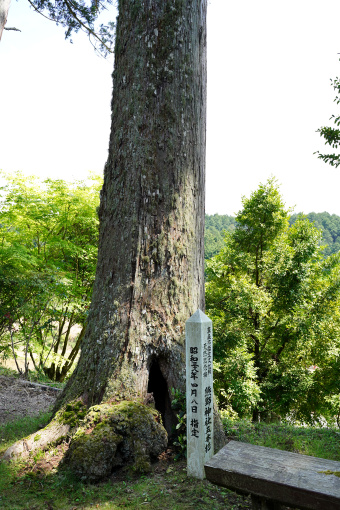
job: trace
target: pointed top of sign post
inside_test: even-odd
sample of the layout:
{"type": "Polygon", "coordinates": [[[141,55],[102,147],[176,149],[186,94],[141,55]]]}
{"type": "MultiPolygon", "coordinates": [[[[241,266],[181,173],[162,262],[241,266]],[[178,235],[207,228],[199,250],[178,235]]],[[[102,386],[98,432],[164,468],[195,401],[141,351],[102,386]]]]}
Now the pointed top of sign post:
{"type": "Polygon", "coordinates": [[[203,323],[209,322],[210,323],[212,322],[210,318],[203,313],[199,308],[186,322],[203,323]]]}

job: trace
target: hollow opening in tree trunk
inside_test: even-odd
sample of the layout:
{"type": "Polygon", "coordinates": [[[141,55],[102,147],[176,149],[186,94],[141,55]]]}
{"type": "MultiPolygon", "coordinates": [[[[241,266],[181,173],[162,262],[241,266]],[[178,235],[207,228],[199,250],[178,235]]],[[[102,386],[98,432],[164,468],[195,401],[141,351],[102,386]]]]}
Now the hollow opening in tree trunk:
{"type": "Polygon", "coordinates": [[[170,438],[173,426],[177,423],[176,415],[175,414],[171,407],[171,402],[167,383],[161,371],[157,360],[155,358],[151,363],[149,371],[148,393],[153,393],[153,397],[155,402],[155,407],[161,414],[164,426],[170,438]]]}

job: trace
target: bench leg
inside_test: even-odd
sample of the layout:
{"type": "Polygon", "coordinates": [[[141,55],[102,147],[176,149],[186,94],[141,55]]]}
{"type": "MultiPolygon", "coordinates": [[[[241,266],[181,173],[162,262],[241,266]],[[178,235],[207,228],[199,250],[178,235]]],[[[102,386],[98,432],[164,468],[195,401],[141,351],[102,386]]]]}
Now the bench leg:
{"type": "Polygon", "coordinates": [[[282,507],[281,507],[280,503],[268,500],[260,496],[255,495],[251,495],[252,504],[253,510],[281,510],[282,507]]]}

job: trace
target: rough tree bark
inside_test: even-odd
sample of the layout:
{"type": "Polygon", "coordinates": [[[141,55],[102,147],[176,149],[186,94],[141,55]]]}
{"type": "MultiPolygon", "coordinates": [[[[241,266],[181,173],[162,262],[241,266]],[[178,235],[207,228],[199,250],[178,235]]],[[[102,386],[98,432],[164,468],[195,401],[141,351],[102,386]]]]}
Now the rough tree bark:
{"type": "Polygon", "coordinates": [[[117,24],[113,86],[111,134],[100,205],[100,239],[97,272],[87,330],[78,365],[57,406],[81,395],[88,404],[98,403],[113,396],[131,397],[153,392],[157,407],[162,411],[167,429],[171,426],[169,391],[171,387],[185,390],[185,339],[184,332],[185,322],[198,307],[204,310],[204,211],[206,112],[206,0],[120,0],[117,24]]]}

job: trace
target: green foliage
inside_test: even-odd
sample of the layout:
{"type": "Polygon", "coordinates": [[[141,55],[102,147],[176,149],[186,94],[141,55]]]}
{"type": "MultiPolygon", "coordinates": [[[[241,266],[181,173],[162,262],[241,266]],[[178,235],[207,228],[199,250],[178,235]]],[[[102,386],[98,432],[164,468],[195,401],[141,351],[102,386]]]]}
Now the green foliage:
{"type": "MultiPolygon", "coordinates": [[[[225,232],[234,232],[236,225],[236,221],[235,217],[226,215],[216,215],[206,215],[205,224],[205,259],[208,260],[221,251],[224,246],[224,240],[225,232]]],[[[340,216],[333,214],[332,215],[326,212],[320,213],[311,212],[306,215],[309,221],[314,223],[315,227],[322,232],[321,244],[324,256],[328,256],[339,251],[340,251],[340,216]]],[[[302,214],[294,214],[288,219],[291,226],[302,214]]]]}
{"type": "MultiPolygon", "coordinates": [[[[338,149],[340,141],[340,116],[332,115],[330,119],[333,123],[335,127],[322,127],[317,130],[322,138],[324,138],[325,144],[330,146],[333,149],[338,149]]],[[[321,154],[318,150],[314,153],[317,154],[319,159],[321,159],[325,162],[337,168],[340,163],[340,154],[335,153],[325,154],[321,154]]],[[[337,76],[334,80],[331,80],[331,84],[333,88],[336,93],[334,101],[338,106],[340,102],[340,80],[337,76]]]]}
{"type": "Polygon", "coordinates": [[[112,4],[112,0],[104,0],[100,2],[93,0],[84,1],[68,0],[55,1],[51,0],[28,0],[35,11],[39,13],[65,28],[65,39],[69,38],[80,30],[84,31],[87,34],[92,45],[104,55],[112,52],[115,25],[113,21],[106,24],[97,24],[100,14],[112,4]]]}
{"type": "Polygon", "coordinates": [[[223,418],[223,424],[226,435],[230,439],[262,446],[284,450],[326,459],[340,461],[340,456],[339,432],[336,429],[319,427],[294,426],[287,423],[251,423],[246,420],[235,420],[223,418]]]}
{"type": "MultiPolygon", "coordinates": [[[[340,217],[334,214],[330,214],[326,212],[320,213],[315,213],[313,212],[306,215],[309,221],[314,223],[314,226],[319,229],[322,233],[321,245],[323,246],[323,252],[324,256],[328,256],[332,254],[340,251],[340,217]]],[[[290,224],[293,224],[297,219],[300,215],[295,214],[290,217],[290,224]]]]}
{"type": "Polygon", "coordinates": [[[19,173],[12,176],[1,174],[7,183],[1,188],[0,211],[0,326],[1,350],[4,356],[12,354],[16,361],[16,351],[19,346],[25,355],[24,373],[28,374],[28,355],[37,371],[42,370],[51,378],[62,381],[70,369],[79,350],[84,333],[96,267],[98,236],[98,221],[96,210],[99,203],[100,177],[92,176],[86,181],[68,182],[48,179],[42,182],[34,177],[26,177],[19,173]],[[71,350],[71,328],[77,324],[81,329],[71,350]]]}
{"type": "Polygon", "coordinates": [[[206,295],[207,313],[214,322],[215,387],[221,407],[231,414],[236,412],[240,417],[252,414],[254,420],[269,419],[279,415],[312,422],[325,415],[330,420],[334,414],[335,396],[339,394],[337,371],[340,326],[338,309],[340,292],[340,256],[336,254],[323,260],[320,245],[321,232],[302,215],[289,227],[289,211],[285,209],[275,180],[271,179],[248,198],[243,198],[243,209],[237,214],[235,231],[226,235],[224,249],[207,263],[207,278],[206,295]]]}
{"type": "Polygon", "coordinates": [[[257,382],[256,371],[253,361],[253,356],[242,345],[234,347],[232,356],[228,356],[217,357],[219,361],[214,361],[214,388],[219,400],[220,407],[224,412],[224,416],[242,416],[248,412],[250,408],[255,408],[260,396],[259,386],[257,382]]]}
{"type": "Polygon", "coordinates": [[[221,215],[216,214],[212,215],[205,215],[205,237],[204,241],[205,249],[205,259],[207,260],[214,256],[223,248],[224,242],[224,236],[225,232],[233,232],[235,228],[236,221],[234,217],[226,215],[221,215]]]}
{"type": "Polygon", "coordinates": [[[175,460],[178,460],[182,458],[186,458],[187,452],[187,439],[186,435],[187,431],[186,428],[187,424],[186,415],[186,395],[179,390],[171,388],[171,396],[172,394],[171,407],[174,412],[175,412],[178,422],[176,426],[173,431],[173,443],[179,450],[175,457],[175,460]]]}

